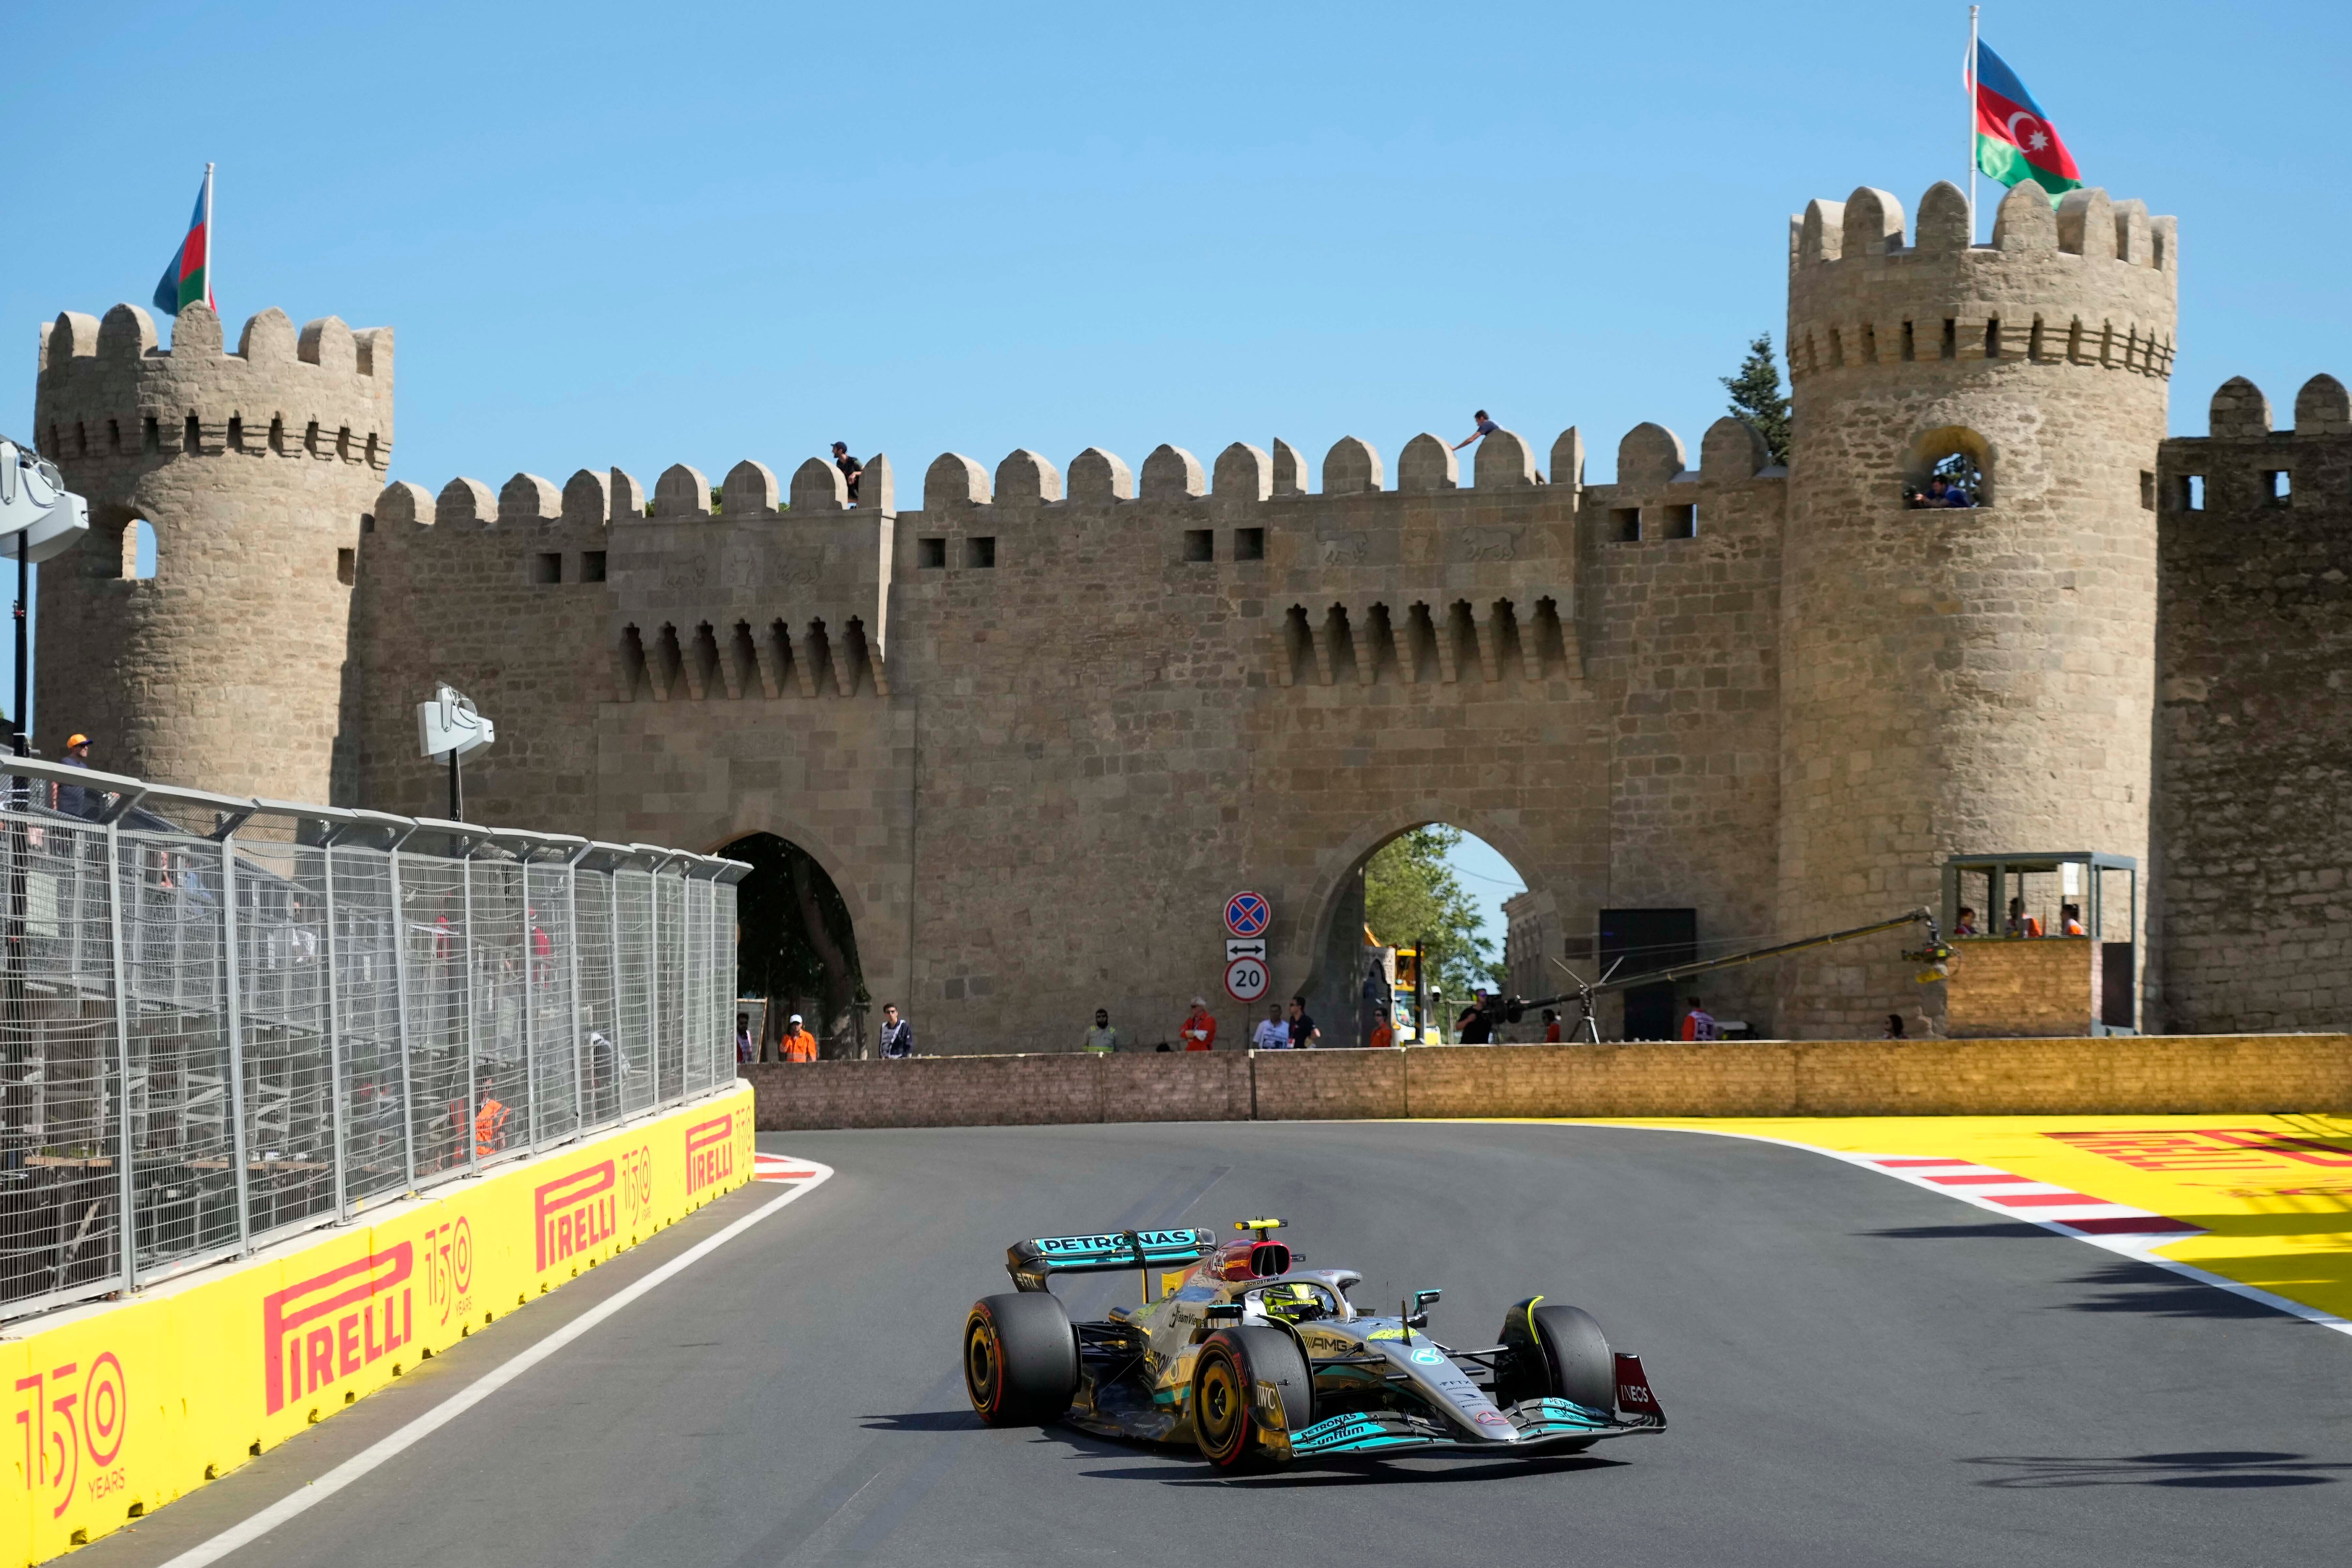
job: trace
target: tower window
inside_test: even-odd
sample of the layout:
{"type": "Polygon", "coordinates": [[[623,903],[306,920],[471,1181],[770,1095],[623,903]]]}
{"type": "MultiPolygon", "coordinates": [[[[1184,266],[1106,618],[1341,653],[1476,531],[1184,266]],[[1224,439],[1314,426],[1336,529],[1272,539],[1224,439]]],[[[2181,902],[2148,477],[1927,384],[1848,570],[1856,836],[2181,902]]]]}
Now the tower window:
{"type": "Polygon", "coordinates": [[[601,551],[583,552],[582,559],[581,581],[584,583],[601,583],[607,580],[607,552],[601,551]]]}
{"type": "Polygon", "coordinates": [[[157,416],[150,415],[143,418],[142,450],[147,453],[156,453],[160,451],[160,420],[157,416]]]}
{"type": "Polygon", "coordinates": [[[2205,476],[2199,474],[2187,474],[2177,477],[2176,505],[2179,510],[2198,511],[2204,510],[2205,495],[2205,476]]]}
{"type": "Polygon", "coordinates": [[[76,446],[78,457],[87,457],[89,449],[85,422],[78,421],[76,426],[76,446]]]}
{"type": "Polygon", "coordinates": [[[336,578],[339,583],[344,585],[351,585],[355,583],[356,568],[356,551],[351,548],[340,548],[337,552],[336,578]]]}
{"type": "Polygon", "coordinates": [[[2286,470],[2273,470],[2262,472],[2262,493],[2270,505],[2285,506],[2291,503],[2292,484],[2291,473],[2286,470]]]}
{"type": "Polygon", "coordinates": [[[109,453],[119,455],[121,450],[121,438],[119,420],[110,419],[108,423],[109,453]]]}
{"type": "Polygon", "coordinates": [[[1669,539],[1686,539],[1697,537],[1697,508],[1696,504],[1671,504],[1661,509],[1664,514],[1662,537],[1669,539]]]}
{"type": "Polygon", "coordinates": [[[1213,561],[1213,531],[1205,529],[1184,531],[1182,559],[1188,563],[1206,563],[1213,561]]]}
{"type": "Polygon", "coordinates": [[[553,584],[562,583],[562,555],[559,552],[536,553],[531,560],[530,581],[538,584],[553,584]]]}
{"type": "Polygon", "coordinates": [[[142,519],[134,519],[123,531],[120,561],[120,575],[126,580],[151,581],[156,576],[158,563],[157,535],[151,523],[142,519]]]}
{"type": "Polygon", "coordinates": [[[1990,507],[1995,503],[1994,458],[1989,443],[1978,433],[1964,426],[1945,426],[1927,431],[1915,439],[1905,460],[1899,503],[1907,508],[1944,509],[1990,507]]]}
{"type": "Polygon", "coordinates": [[[944,537],[922,537],[918,539],[917,563],[919,569],[944,569],[947,563],[947,542],[944,537]]]}
{"type": "Polygon", "coordinates": [[[1637,507],[1614,508],[1610,510],[1611,538],[1617,542],[1638,542],[1641,538],[1641,510],[1637,507]]]}
{"type": "Polygon", "coordinates": [[[1235,561],[1262,561],[1265,557],[1265,531],[1263,528],[1243,528],[1234,530],[1233,557],[1235,561]]]}
{"type": "Polygon", "coordinates": [[[274,416],[271,420],[268,438],[269,449],[272,453],[282,456],[286,454],[285,431],[282,416],[274,416]]]}
{"type": "Polygon", "coordinates": [[[2140,504],[2144,510],[2157,510],[2157,477],[2153,471],[2142,470],[2139,475],[2140,504]]]}
{"type": "Polygon", "coordinates": [[[183,450],[188,453],[197,453],[201,448],[201,427],[196,415],[192,412],[186,417],[184,427],[183,450]]]}
{"type": "Polygon", "coordinates": [[[243,426],[241,416],[231,416],[227,429],[227,447],[230,451],[242,453],[245,449],[243,426]]]}
{"type": "Polygon", "coordinates": [[[996,565],[995,540],[993,536],[967,537],[965,541],[964,563],[967,567],[987,569],[996,565]]]}
{"type": "Polygon", "coordinates": [[[1946,319],[1943,322],[1939,358],[1948,361],[1957,357],[1957,320],[1946,319]]]}

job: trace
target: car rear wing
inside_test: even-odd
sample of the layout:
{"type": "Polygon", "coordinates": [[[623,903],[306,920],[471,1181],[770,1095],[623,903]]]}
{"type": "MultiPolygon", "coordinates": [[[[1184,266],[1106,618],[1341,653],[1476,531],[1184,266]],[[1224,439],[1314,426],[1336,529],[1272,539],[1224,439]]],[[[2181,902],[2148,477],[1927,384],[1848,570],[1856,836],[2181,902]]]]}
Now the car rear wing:
{"type": "Polygon", "coordinates": [[[1180,1228],[1124,1231],[1094,1235],[1034,1238],[1017,1243],[1007,1251],[1007,1269],[1019,1290],[1044,1291],[1051,1276],[1170,1268],[1194,1264],[1215,1249],[1214,1234],[1203,1229],[1180,1228]]]}

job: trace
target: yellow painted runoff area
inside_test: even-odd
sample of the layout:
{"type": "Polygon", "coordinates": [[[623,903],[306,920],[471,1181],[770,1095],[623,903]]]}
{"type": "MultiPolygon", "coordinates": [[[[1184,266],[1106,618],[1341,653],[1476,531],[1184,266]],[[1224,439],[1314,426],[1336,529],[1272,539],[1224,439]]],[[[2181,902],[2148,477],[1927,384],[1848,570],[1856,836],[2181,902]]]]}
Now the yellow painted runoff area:
{"type": "Polygon", "coordinates": [[[1843,1152],[1966,1160],[2200,1226],[2204,1233],[2153,1246],[2152,1253],[2352,1320],[2352,1116],[2217,1114],[2179,1115],[1698,1119],[1574,1119],[1591,1124],[1658,1127],[1758,1137],[1843,1152]]]}
{"type": "Polygon", "coordinates": [[[246,1259],[166,1280],[130,1297],[28,1320],[0,1338],[0,1392],[13,1391],[16,1434],[0,1433],[14,1475],[0,1475],[0,1563],[39,1562],[110,1532],[331,1415],[469,1333],[592,1268],[753,1175],[752,1093],[741,1086],[682,1109],[391,1205],[359,1223],[312,1233],[246,1259]]]}

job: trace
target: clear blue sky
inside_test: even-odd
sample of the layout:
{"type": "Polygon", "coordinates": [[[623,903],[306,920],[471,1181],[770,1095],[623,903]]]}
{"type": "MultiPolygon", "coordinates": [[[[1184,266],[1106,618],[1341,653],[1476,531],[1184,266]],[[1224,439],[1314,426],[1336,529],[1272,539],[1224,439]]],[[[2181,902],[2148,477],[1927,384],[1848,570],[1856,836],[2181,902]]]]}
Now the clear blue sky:
{"type": "MultiPolygon", "coordinates": [[[[1210,458],[1230,440],[1287,437],[1313,458],[1348,432],[1393,456],[1420,429],[1460,437],[1477,405],[1538,441],[1580,424],[1604,479],[1626,427],[1660,418],[1695,446],[1749,335],[1782,326],[1787,215],[1868,182],[1904,198],[1964,171],[1961,4],[1034,6],[67,5],[15,6],[0,133],[16,182],[0,312],[22,359],[0,382],[0,429],[30,433],[37,324],[59,310],[146,300],[181,231],[205,161],[219,163],[217,292],[230,328],[266,305],[399,331],[396,476],[427,483],[622,464],[646,481],[680,459],[716,478],[748,455],[783,473],[834,437],[893,456],[909,505],[929,458],[952,447],[991,465],[1016,445],[1066,461],[1090,443],[1140,461],[1162,439],[1210,458]]],[[[2283,408],[2313,372],[2352,375],[2352,314],[2343,310],[2352,6],[2242,6],[2140,3],[1989,6],[1985,32],[2049,110],[2090,180],[2181,216],[2183,302],[2174,426],[2198,429],[2212,386],[2251,374],[2283,408]]]]}

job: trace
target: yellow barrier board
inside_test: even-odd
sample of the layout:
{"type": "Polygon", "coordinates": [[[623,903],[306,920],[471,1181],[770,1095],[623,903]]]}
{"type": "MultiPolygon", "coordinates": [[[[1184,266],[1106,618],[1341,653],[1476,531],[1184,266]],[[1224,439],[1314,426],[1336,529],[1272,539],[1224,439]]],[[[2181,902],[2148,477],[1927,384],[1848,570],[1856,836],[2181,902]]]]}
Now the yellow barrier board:
{"type": "Polygon", "coordinates": [[[2329,1115],[2217,1114],[1742,1119],[1575,1119],[1588,1124],[1655,1127],[1766,1138],[1839,1153],[1963,1160],[2178,1221],[2196,1232],[2169,1242],[2150,1237],[2147,1252],[2341,1318],[2352,1321],[2352,1118],[2329,1115]]]}
{"type": "Polygon", "coordinates": [[[461,1338],[563,1284],[752,1176],[752,1096],[747,1087],[387,1206],[376,1216],[156,1286],[127,1300],[29,1321],[0,1342],[0,1375],[14,1391],[13,1487],[0,1537],[0,1562],[37,1563],[115,1531],[351,1405],[461,1338]]]}

